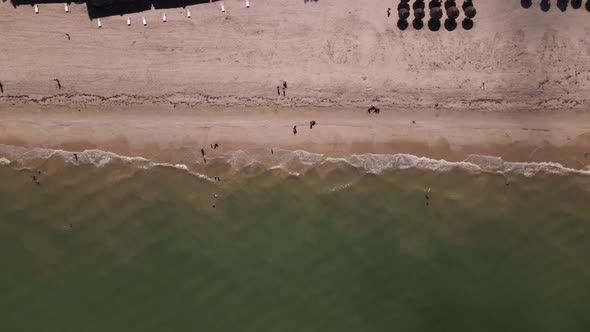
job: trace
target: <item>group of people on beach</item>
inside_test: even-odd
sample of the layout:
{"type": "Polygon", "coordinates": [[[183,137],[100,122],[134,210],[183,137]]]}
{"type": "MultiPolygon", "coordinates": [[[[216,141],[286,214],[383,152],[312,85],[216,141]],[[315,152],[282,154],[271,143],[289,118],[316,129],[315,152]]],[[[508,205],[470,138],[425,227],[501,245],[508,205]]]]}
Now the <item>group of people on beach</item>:
{"type": "Polygon", "coordinates": [[[281,79],[279,87],[278,85],[277,88],[277,93],[280,97],[281,93],[281,86],[282,88],[283,96],[286,96],[287,82],[281,79]]]}
{"type": "Polygon", "coordinates": [[[375,105],[370,105],[372,106],[368,108],[368,113],[370,114],[372,112],[376,114],[379,114],[380,113],[380,109],[374,106],[375,105]]]}
{"type": "MultiPolygon", "coordinates": [[[[314,129],[312,128],[317,124],[315,120],[311,120],[309,123],[310,129],[314,129]]],[[[297,128],[297,126],[294,126],[293,129],[293,135],[296,135],[298,133],[297,128]]]]}
{"type": "MultiPolygon", "coordinates": [[[[34,182],[38,185],[40,185],[41,184],[39,180],[38,181],[38,176],[34,175],[31,176],[31,177],[34,182]]],[[[37,172],[37,175],[41,175],[41,171],[39,169],[37,172]]]]}

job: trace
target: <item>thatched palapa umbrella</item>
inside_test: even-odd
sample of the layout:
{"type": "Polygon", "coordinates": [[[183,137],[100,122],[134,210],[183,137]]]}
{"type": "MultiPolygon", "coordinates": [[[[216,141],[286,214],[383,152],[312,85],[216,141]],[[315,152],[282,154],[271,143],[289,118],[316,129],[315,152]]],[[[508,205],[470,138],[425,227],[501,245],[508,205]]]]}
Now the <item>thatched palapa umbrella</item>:
{"type": "Polygon", "coordinates": [[[442,9],[439,7],[432,7],[430,10],[430,15],[432,19],[438,20],[442,18],[443,14],[442,9]]]}
{"type": "Polygon", "coordinates": [[[448,19],[452,20],[456,20],[459,17],[460,13],[456,6],[452,6],[454,7],[449,7],[447,10],[447,15],[448,19]]]}
{"type": "Polygon", "coordinates": [[[414,11],[414,15],[415,19],[420,20],[422,20],[425,16],[425,12],[423,8],[416,8],[414,11]]]}
{"type": "Polygon", "coordinates": [[[398,10],[398,15],[400,20],[406,20],[409,16],[410,14],[409,10],[405,8],[402,8],[398,10]]]}
{"type": "Polygon", "coordinates": [[[464,11],[467,18],[473,19],[476,15],[477,11],[476,10],[473,6],[470,6],[466,8],[465,9],[464,11]]]}

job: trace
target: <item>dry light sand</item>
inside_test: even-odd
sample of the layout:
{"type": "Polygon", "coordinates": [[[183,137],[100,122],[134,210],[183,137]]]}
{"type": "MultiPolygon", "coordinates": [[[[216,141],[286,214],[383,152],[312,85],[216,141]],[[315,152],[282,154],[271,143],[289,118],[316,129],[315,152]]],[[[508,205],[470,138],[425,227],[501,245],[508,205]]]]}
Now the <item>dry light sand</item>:
{"type": "Polygon", "coordinates": [[[165,10],[169,22],[161,23],[162,10],[131,14],[132,27],[126,26],[126,16],[103,17],[101,30],[88,18],[85,5],[71,5],[69,14],[64,13],[63,4],[42,4],[38,16],[29,5],[13,8],[9,2],[0,2],[0,80],[5,91],[0,96],[0,144],[80,150],[94,148],[161,159],[180,160],[194,156],[198,148],[217,142],[224,150],[279,147],[338,155],[350,153],[408,153],[458,161],[472,153],[502,156],[505,160],[532,161],[556,161],[570,167],[583,168],[590,160],[583,157],[590,148],[590,13],[583,8],[561,11],[553,4],[548,12],[541,11],[537,0],[526,10],[515,0],[475,0],[478,11],[473,29],[464,31],[460,22],[454,31],[407,28],[404,32],[396,26],[396,2],[381,0],[322,0],[306,3],[302,0],[251,0],[252,8],[246,9],[242,0],[225,1],[226,13],[219,12],[219,2],[191,6],[192,18],[188,19],[182,8],[165,10]],[[286,98],[275,95],[279,79],[289,83],[286,98]],[[365,110],[372,104],[382,108],[381,115],[368,115],[365,110]],[[311,132],[306,124],[313,118],[319,123],[311,132]],[[292,125],[298,125],[299,135],[292,135],[292,125]],[[148,27],[141,26],[141,16],[147,17],[148,27]],[[57,89],[54,78],[59,78],[63,89],[57,89]],[[386,17],[387,7],[392,7],[392,17],[386,17]]]}

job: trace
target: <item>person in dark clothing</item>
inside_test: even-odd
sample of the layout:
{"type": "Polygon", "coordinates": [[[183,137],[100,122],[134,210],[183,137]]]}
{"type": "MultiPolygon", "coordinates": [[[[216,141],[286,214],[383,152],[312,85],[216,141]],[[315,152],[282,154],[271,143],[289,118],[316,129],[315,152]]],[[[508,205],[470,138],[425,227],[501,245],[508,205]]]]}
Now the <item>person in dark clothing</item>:
{"type": "Polygon", "coordinates": [[[71,38],[70,36],[67,32],[66,35],[69,41],[71,38]]]}
{"type": "Polygon", "coordinates": [[[61,89],[61,84],[59,79],[55,78],[54,81],[56,81],[58,88],[59,89],[61,89]]]}
{"type": "Polygon", "coordinates": [[[314,120],[310,121],[310,129],[314,129],[313,128],[316,124],[316,122],[317,121],[314,120]]]}
{"type": "Polygon", "coordinates": [[[295,125],[293,128],[293,134],[296,135],[297,133],[297,128],[295,125]]]}
{"type": "Polygon", "coordinates": [[[0,81],[0,93],[3,93],[4,92],[3,85],[0,81]]]}
{"type": "Polygon", "coordinates": [[[280,97],[281,94],[280,93],[280,86],[277,86],[277,93],[280,97]]]}
{"type": "Polygon", "coordinates": [[[214,149],[217,149],[219,146],[216,142],[214,145],[214,149]]]}
{"type": "Polygon", "coordinates": [[[387,11],[387,17],[390,17],[391,13],[391,8],[388,8],[387,11]]]}
{"type": "Polygon", "coordinates": [[[203,148],[201,148],[201,151],[202,157],[205,157],[205,152],[203,148]]]}
{"type": "Polygon", "coordinates": [[[74,154],[75,160],[78,161],[78,156],[75,152],[74,154]]]}

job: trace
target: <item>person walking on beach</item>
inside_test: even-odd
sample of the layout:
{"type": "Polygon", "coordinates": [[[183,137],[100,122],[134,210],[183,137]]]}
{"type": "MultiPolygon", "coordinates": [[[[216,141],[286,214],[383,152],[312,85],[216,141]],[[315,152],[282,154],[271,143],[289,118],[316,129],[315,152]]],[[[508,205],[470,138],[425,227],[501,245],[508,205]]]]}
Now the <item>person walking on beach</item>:
{"type": "Polygon", "coordinates": [[[390,17],[391,13],[391,8],[388,8],[387,11],[387,17],[390,17]]]}
{"type": "Polygon", "coordinates": [[[219,146],[217,143],[215,143],[213,149],[217,149],[219,146]]]}
{"type": "Polygon", "coordinates": [[[78,157],[77,153],[74,153],[75,160],[78,161],[78,157]]]}
{"type": "Polygon", "coordinates": [[[277,92],[278,96],[282,95],[280,93],[280,86],[277,86],[277,92]]]}
{"type": "Polygon", "coordinates": [[[316,122],[317,121],[314,120],[310,121],[310,129],[314,129],[313,128],[316,124],[316,122]]]}
{"type": "Polygon", "coordinates": [[[0,82],[0,93],[3,93],[4,91],[2,82],[0,82]]]}
{"type": "Polygon", "coordinates": [[[297,128],[295,125],[293,128],[293,134],[296,135],[297,133],[297,128]]]}
{"type": "Polygon", "coordinates": [[[201,151],[202,157],[205,157],[205,152],[203,148],[201,148],[201,151]]]}
{"type": "Polygon", "coordinates": [[[59,79],[55,78],[54,81],[57,83],[58,89],[61,89],[61,84],[59,79]]]}
{"type": "Polygon", "coordinates": [[[69,41],[71,39],[70,35],[68,34],[70,33],[66,33],[66,35],[69,41]]]}
{"type": "Polygon", "coordinates": [[[283,92],[283,96],[286,96],[287,83],[286,81],[282,81],[283,92]]]}

